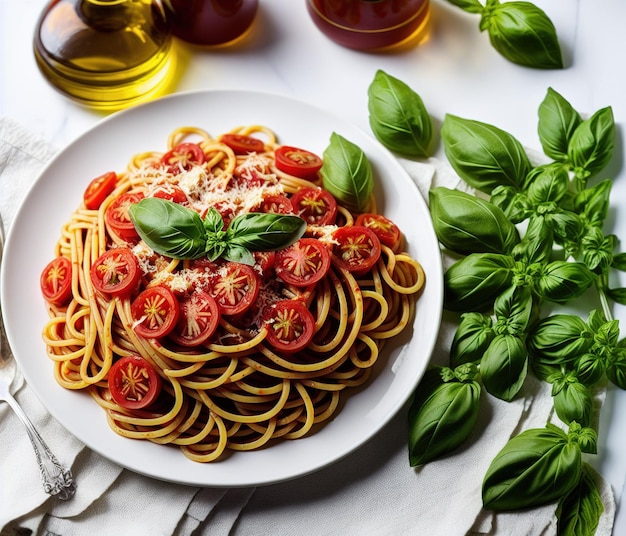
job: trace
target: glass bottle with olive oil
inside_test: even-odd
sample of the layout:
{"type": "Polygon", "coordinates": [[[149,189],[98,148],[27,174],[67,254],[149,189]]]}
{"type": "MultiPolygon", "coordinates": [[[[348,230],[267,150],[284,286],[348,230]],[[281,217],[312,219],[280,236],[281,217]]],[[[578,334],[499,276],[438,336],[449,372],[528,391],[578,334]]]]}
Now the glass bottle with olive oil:
{"type": "Polygon", "coordinates": [[[43,12],[37,24],[34,39],[34,52],[39,69],[47,80],[64,95],[88,107],[108,111],[124,108],[136,103],[156,96],[165,91],[174,72],[171,30],[160,3],[155,0],[52,0],[43,12]]]}

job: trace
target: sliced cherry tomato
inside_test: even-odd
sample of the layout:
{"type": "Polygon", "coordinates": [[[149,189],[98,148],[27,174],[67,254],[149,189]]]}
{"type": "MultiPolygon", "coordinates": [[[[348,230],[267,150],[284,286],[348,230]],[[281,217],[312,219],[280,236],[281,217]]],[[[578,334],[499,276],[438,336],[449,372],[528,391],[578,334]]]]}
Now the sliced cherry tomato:
{"type": "Polygon", "coordinates": [[[87,209],[92,210],[98,209],[106,197],[114,191],[117,181],[117,174],[112,171],[103,174],[93,179],[87,187],[83,195],[84,203],[87,209]]]}
{"type": "Polygon", "coordinates": [[[389,247],[394,251],[396,251],[400,244],[401,236],[400,230],[396,224],[384,216],[379,214],[364,213],[359,215],[356,220],[355,224],[370,228],[378,237],[381,243],[389,247]]]}
{"type": "Polygon", "coordinates": [[[286,248],[276,252],[275,267],[275,272],[284,282],[299,287],[308,286],[317,282],[323,278],[327,273],[330,267],[330,255],[328,250],[324,244],[318,240],[313,238],[301,238],[297,242],[286,248]]]}
{"type": "Polygon", "coordinates": [[[296,352],[306,347],[312,340],[314,333],[315,321],[313,316],[301,300],[283,300],[268,306],[263,313],[263,319],[268,330],[266,340],[277,350],[289,353],[296,352]]]}
{"type": "Polygon", "coordinates": [[[137,290],[141,277],[141,271],[136,257],[129,248],[114,248],[106,251],[96,259],[91,268],[90,273],[92,282],[96,290],[103,294],[112,296],[127,297],[137,290]]]}
{"type": "Polygon", "coordinates": [[[258,212],[278,214],[293,214],[293,206],[291,200],[285,195],[276,194],[266,196],[258,208],[258,212]]]}
{"type": "Polygon", "coordinates": [[[142,200],[144,196],[140,193],[125,193],[120,196],[111,203],[107,208],[105,214],[105,220],[110,229],[115,233],[123,240],[130,242],[134,242],[139,240],[139,236],[129,215],[129,207],[133,204],[135,204],[142,200]]]}
{"type": "Polygon", "coordinates": [[[191,169],[195,165],[202,165],[206,160],[206,156],[199,144],[186,142],[178,145],[164,154],[161,158],[161,163],[168,166],[168,171],[175,174],[191,169]]]}
{"type": "Polygon", "coordinates": [[[256,300],[259,293],[259,280],[253,268],[244,264],[233,262],[226,262],[220,267],[214,280],[211,286],[210,293],[215,299],[219,307],[221,313],[225,315],[235,315],[245,312],[256,300]]]}
{"type": "Polygon", "coordinates": [[[277,169],[286,173],[300,178],[309,179],[314,178],[322,166],[323,162],[321,158],[315,154],[309,151],[295,147],[287,146],[281,146],[275,150],[275,164],[277,169]]]}
{"type": "Polygon", "coordinates": [[[215,332],[219,323],[220,314],[218,306],[214,298],[207,293],[202,291],[196,291],[184,298],[181,302],[181,315],[175,330],[170,334],[170,338],[181,346],[192,347],[202,344],[212,336],[215,332]]]}
{"type": "Polygon", "coordinates": [[[184,204],[188,203],[188,199],[186,193],[179,186],[167,183],[160,185],[154,190],[152,195],[155,197],[168,200],[180,204],[184,204]]]}
{"type": "Polygon", "coordinates": [[[175,327],[178,321],[180,314],[180,309],[178,301],[174,293],[166,286],[160,285],[145,289],[136,297],[131,306],[131,313],[134,320],[134,329],[137,334],[146,338],[161,338],[170,333],[175,327]]]}
{"type": "Polygon", "coordinates": [[[156,400],[161,391],[162,382],[160,377],[152,365],[145,359],[137,355],[131,355],[120,358],[113,364],[108,374],[108,385],[111,396],[116,403],[123,408],[133,410],[146,408],[156,400]]]}
{"type": "Polygon", "coordinates": [[[320,188],[303,187],[291,196],[294,213],[303,218],[307,223],[315,225],[325,225],[334,224],[337,212],[337,204],[335,198],[327,191],[320,188]]]}
{"type": "Polygon", "coordinates": [[[253,256],[255,260],[254,268],[259,272],[261,278],[266,279],[272,272],[275,265],[275,259],[276,253],[273,251],[264,251],[262,252],[253,252],[253,256]]]}
{"type": "Polygon", "coordinates": [[[239,155],[243,155],[254,152],[255,153],[260,153],[265,151],[265,145],[263,141],[257,138],[251,136],[229,133],[221,135],[220,141],[232,149],[235,154],[239,155]]]}
{"type": "Polygon", "coordinates": [[[332,246],[333,261],[343,268],[358,275],[364,274],[374,266],[380,256],[381,250],[380,241],[374,232],[365,226],[351,226],[341,227],[332,234],[337,243],[332,246]]]}
{"type": "Polygon", "coordinates": [[[50,304],[57,306],[64,306],[69,302],[72,296],[72,267],[70,259],[63,256],[59,256],[49,262],[42,272],[40,279],[40,285],[43,296],[50,304]]]}

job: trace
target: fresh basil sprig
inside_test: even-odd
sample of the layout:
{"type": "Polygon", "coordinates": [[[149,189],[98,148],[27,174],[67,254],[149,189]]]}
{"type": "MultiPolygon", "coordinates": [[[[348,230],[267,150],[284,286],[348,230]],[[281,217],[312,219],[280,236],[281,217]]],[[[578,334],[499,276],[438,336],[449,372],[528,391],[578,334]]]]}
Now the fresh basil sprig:
{"type": "Polygon", "coordinates": [[[341,203],[349,209],[358,212],[363,212],[367,210],[370,204],[370,199],[373,189],[373,173],[371,165],[362,149],[339,134],[333,132],[328,146],[323,153],[323,164],[320,171],[322,178],[323,187],[329,192],[341,203]]]}
{"type": "Polygon", "coordinates": [[[405,83],[379,69],[368,89],[369,123],[373,133],[380,142],[391,151],[410,157],[430,157],[430,147],[432,139],[432,122],[420,96],[405,83]]]}
{"type": "Polygon", "coordinates": [[[220,257],[233,261],[251,265],[255,263],[251,251],[271,251],[286,248],[300,238],[306,229],[306,222],[298,216],[263,213],[246,213],[235,217],[225,231],[222,216],[214,208],[210,209],[203,221],[195,211],[165,199],[151,197],[143,199],[129,208],[130,217],[141,239],[157,253],[177,259],[193,259],[204,257],[214,260],[220,257]]]}

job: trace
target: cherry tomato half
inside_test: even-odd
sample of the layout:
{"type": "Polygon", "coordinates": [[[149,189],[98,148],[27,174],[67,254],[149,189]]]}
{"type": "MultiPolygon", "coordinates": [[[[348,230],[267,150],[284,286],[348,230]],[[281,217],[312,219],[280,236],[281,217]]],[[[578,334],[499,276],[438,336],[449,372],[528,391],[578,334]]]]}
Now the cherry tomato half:
{"type": "Polygon", "coordinates": [[[142,200],[144,196],[140,193],[126,193],[121,195],[108,206],[105,213],[105,220],[108,227],[123,240],[130,242],[138,241],[139,237],[129,214],[129,207],[133,204],[135,204],[142,200]]]}
{"type": "Polygon", "coordinates": [[[279,194],[265,196],[258,209],[258,212],[278,214],[293,214],[293,206],[291,200],[287,196],[279,194]]]}
{"type": "Polygon", "coordinates": [[[332,252],[333,261],[343,268],[358,275],[364,274],[374,266],[380,256],[381,250],[380,241],[374,232],[367,227],[354,225],[339,228],[332,234],[337,243],[333,245],[332,252]]]}
{"type": "Polygon", "coordinates": [[[106,251],[96,259],[91,268],[90,272],[90,276],[95,289],[102,294],[113,296],[126,297],[130,295],[137,290],[141,277],[141,271],[136,257],[129,248],[114,248],[106,251]]]}
{"type": "Polygon", "coordinates": [[[186,193],[179,186],[167,183],[157,187],[154,191],[152,195],[154,197],[168,200],[178,204],[184,204],[188,203],[188,199],[186,193]]]}
{"type": "Polygon", "coordinates": [[[327,191],[320,188],[303,187],[291,196],[291,202],[293,206],[294,213],[303,218],[307,223],[315,225],[325,225],[334,224],[337,212],[337,204],[335,198],[327,191]]]}
{"type": "Polygon", "coordinates": [[[401,238],[401,234],[400,230],[396,224],[384,216],[379,214],[364,213],[359,215],[354,224],[364,226],[371,229],[378,237],[381,243],[396,251],[399,247],[401,238]]]}
{"type": "Polygon", "coordinates": [[[152,365],[145,359],[137,355],[131,355],[120,358],[113,364],[108,374],[108,386],[113,400],[121,407],[132,410],[145,408],[151,405],[157,398],[161,391],[162,383],[160,377],[152,365]]]}
{"type": "Polygon", "coordinates": [[[178,145],[164,154],[161,158],[161,163],[168,166],[168,172],[176,174],[190,169],[195,165],[202,165],[206,160],[205,153],[199,145],[195,143],[186,142],[178,145]]]}
{"type": "Polygon", "coordinates": [[[45,299],[51,304],[57,306],[62,306],[67,304],[70,300],[72,296],[72,267],[70,259],[63,256],[59,256],[49,262],[41,273],[40,282],[41,291],[45,299]]]}
{"type": "Polygon", "coordinates": [[[317,239],[311,238],[301,238],[297,242],[286,248],[276,252],[275,265],[275,271],[277,276],[287,283],[299,287],[308,286],[317,282],[323,278],[327,273],[330,267],[330,255],[325,245],[317,239]]]}
{"type": "Polygon", "coordinates": [[[180,305],[181,311],[181,315],[175,330],[170,334],[170,338],[181,346],[192,347],[202,344],[212,336],[216,330],[219,323],[220,315],[218,306],[214,298],[207,293],[202,291],[196,291],[182,299],[180,305]]]}
{"type": "Polygon", "coordinates": [[[260,291],[259,280],[253,268],[244,264],[233,262],[226,262],[218,270],[219,275],[212,284],[210,289],[210,293],[216,301],[222,314],[227,315],[235,315],[245,312],[256,300],[260,291]]]}
{"type": "Polygon", "coordinates": [[[265,148],[265,145],[263,141],[257,138],[251,136],[229,133],[221,135],[220,141],[232,149],[236,155],[243,155],[254,152],[259,153],[264,152],[265,148]]]}
{"type": "Polygon", "coordinates": [[[301,300],[283,300],[268,306],[263,313],[263,319],[268,331],[266,339],[271,346],[280,351],[291,353],[301,350],[307,346],[313,338],[315,323],[314,317],[301,300]]]}
{"type": "Polygon", "coordinates": [[[131,306],[131,313],[134,320],[134,329],[137,334],[146,338],[161,338],[170,333],[175,327],[178,321],[180,314],[180,308],[176,297],[172,291],[167,287],[160,285],[145,289],[136,297],[131,306]]]}
{"type": "Polygon", "coordinates": [[[109,195],[114,191],[117,181],[117,174],[112,171],[103,174],[93,179],[87,187],[83,195],[84,204],[88,210],[97,210],[105,199],[109,195]]]}
{"type": "Polygon", "coordinates": [[[295,147],[287,146],[281,146],[275,150],[275,164],[277,169],[286,173],[300,178],[307,179],[315,178],[323,163],[322,159],[315,154],[309,151],[295,147]]]}

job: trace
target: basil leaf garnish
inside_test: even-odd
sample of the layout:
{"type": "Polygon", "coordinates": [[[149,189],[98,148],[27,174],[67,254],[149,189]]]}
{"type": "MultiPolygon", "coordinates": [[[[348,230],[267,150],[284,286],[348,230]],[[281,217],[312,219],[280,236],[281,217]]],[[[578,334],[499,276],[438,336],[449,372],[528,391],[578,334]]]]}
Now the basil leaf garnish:
{"type": "Polygon", "coordinates": [[[544,11],[532,3],[523,1],[514,1],[501,3],[497,0],[487,0],[479,26],[481,31],[487,31],[492,45],[499,53],[510,61],[517,64],[530,67],[548,69],[559,69],[563,67],[563,62],[559,43],[554,25],[544,11]]]}
{"type": "Polygon", "coordinates": [[[538,114],[539,118],[538,123],[538,133],[543,150],[546,155],[558,161],[566,161],[568,157],[568,145],[573,133],[583,119],[566,99],[552,88],[548,88],[547,94],[539,107],[538,114]]]}
{"type": "Polygon", "coordinates": [[[558,524],[557,533],[564,535],[568,534],[589,535],[596,534],[601,515],[605,511],[597,484],[599,478],[596,471],[587,463],[583,463],[582,475],[578,483],[559,503],[556,513],[558,524]]]}
{"type": "Polygon", "coordinates": [[[371,166],[364,152],[356,145],[338,134],[333,132],[331,136],[329,145],[323,153],[323,165],[320,171],[324,188],[332,194],[338,201],[349,209],[358,212],[366,211],[370,203],[370,199],[373,189],[373,174],[371,166]]]}
{"type": "Polygon", "coordinates": [[[477,0],[447,0],[452,4],[453,4],[467,12],[472,13],[482,13],[484,8],[482,4],[477,0]]]}
{"type": "Polygon", "coordinates": [[[451,165],[462,179],[475,188],[488,194],[497,186],[512,186],[519,189],[532,166],[520,142],[510,134],[492,125],[477,121],[446,114],[441,129],[441,134],[444,145],[444,151],[451,165]]]}
{"type": "Polygon", "coordinates": [[[471,312],[467,312],[462,314],[451,345],[450,354],[451,365],[457,366],[466,363],[479,361],[491,342],[495,336],[492,319],[490,315],[485,313],[471,312]]]}
{"type": "Polygon", "coordinates": [[[568,378],[560,387],[554,395],[554,406],[556,413],[560,420],[569,425],[573,421],[577,422],[582,426],[590,426],[593,407],[593,398],[591,393],[587,387],[573,378],[568,378]]]}
{"type": "Polygon", "coordinates": [[[378,70],[368,89],[368,105],[370,126],[375,136],[386,148],[397,153],[411,157],[428,157],[430,153],[429,147],[432,137],[432,125],[431,120],[420,96],[405,83],[389,75],[382,70],[378,70]]]}
{"type": "Polygon", "coordinates": [[[588,353],[594,342],[592,333],[583,319],[576,315],[562,314],[556,314],[541,320],[534,325],[527,337],[527,346],[533,360],[538,360],[545,364],[563,365],[575,361],[578,357],[588,353]]]}
{"type": "Polygon", "coordinates": [[[306,229],[306,222],[297,216],[265,213],[247,213],[236,216],[225,231],[223,219],[216,209],[211,208],[203,221],[195,211],[173,202],[159,198],[146,198],[130,208],[130,216],[139,235],[149,247],[159,254],[178,259],[193,259],[205,256],[213,261],[221,257],[237,262],[251,265],[255,263],[251,251],[273,251],[288,247],[302,236],[306,229]]]}
{"type": "Polygon", "coordinates": [[[583,294],[595,281],[595,275],[582,263],[557,260],[547,264],[542,270],[540,275],[537,280],[535,289],[538,295],[544,299],[550,301],[557,303],[565,303],[583,294]]]}
{"type": "Polygon", "coordinates": [[[156,252],[169,257],[179,259],[193,259],[202,257],[205,253],[206,237],[205,228],[199,214],[192,210],[173,202],[158,198],[144,198],[138,203],[130,206],[129,213],[135,227],[141,239],[156,252]]]}
{"type": "Polygon", "coordinates": [[[517,335],[499,334],[491,342],[480,362],[480,372],[484,387],[490,394],[502,400],[511,401],[517,394],[521,388],[527,375],[528,365],[528,354],[523,339],[517,335]]]}

